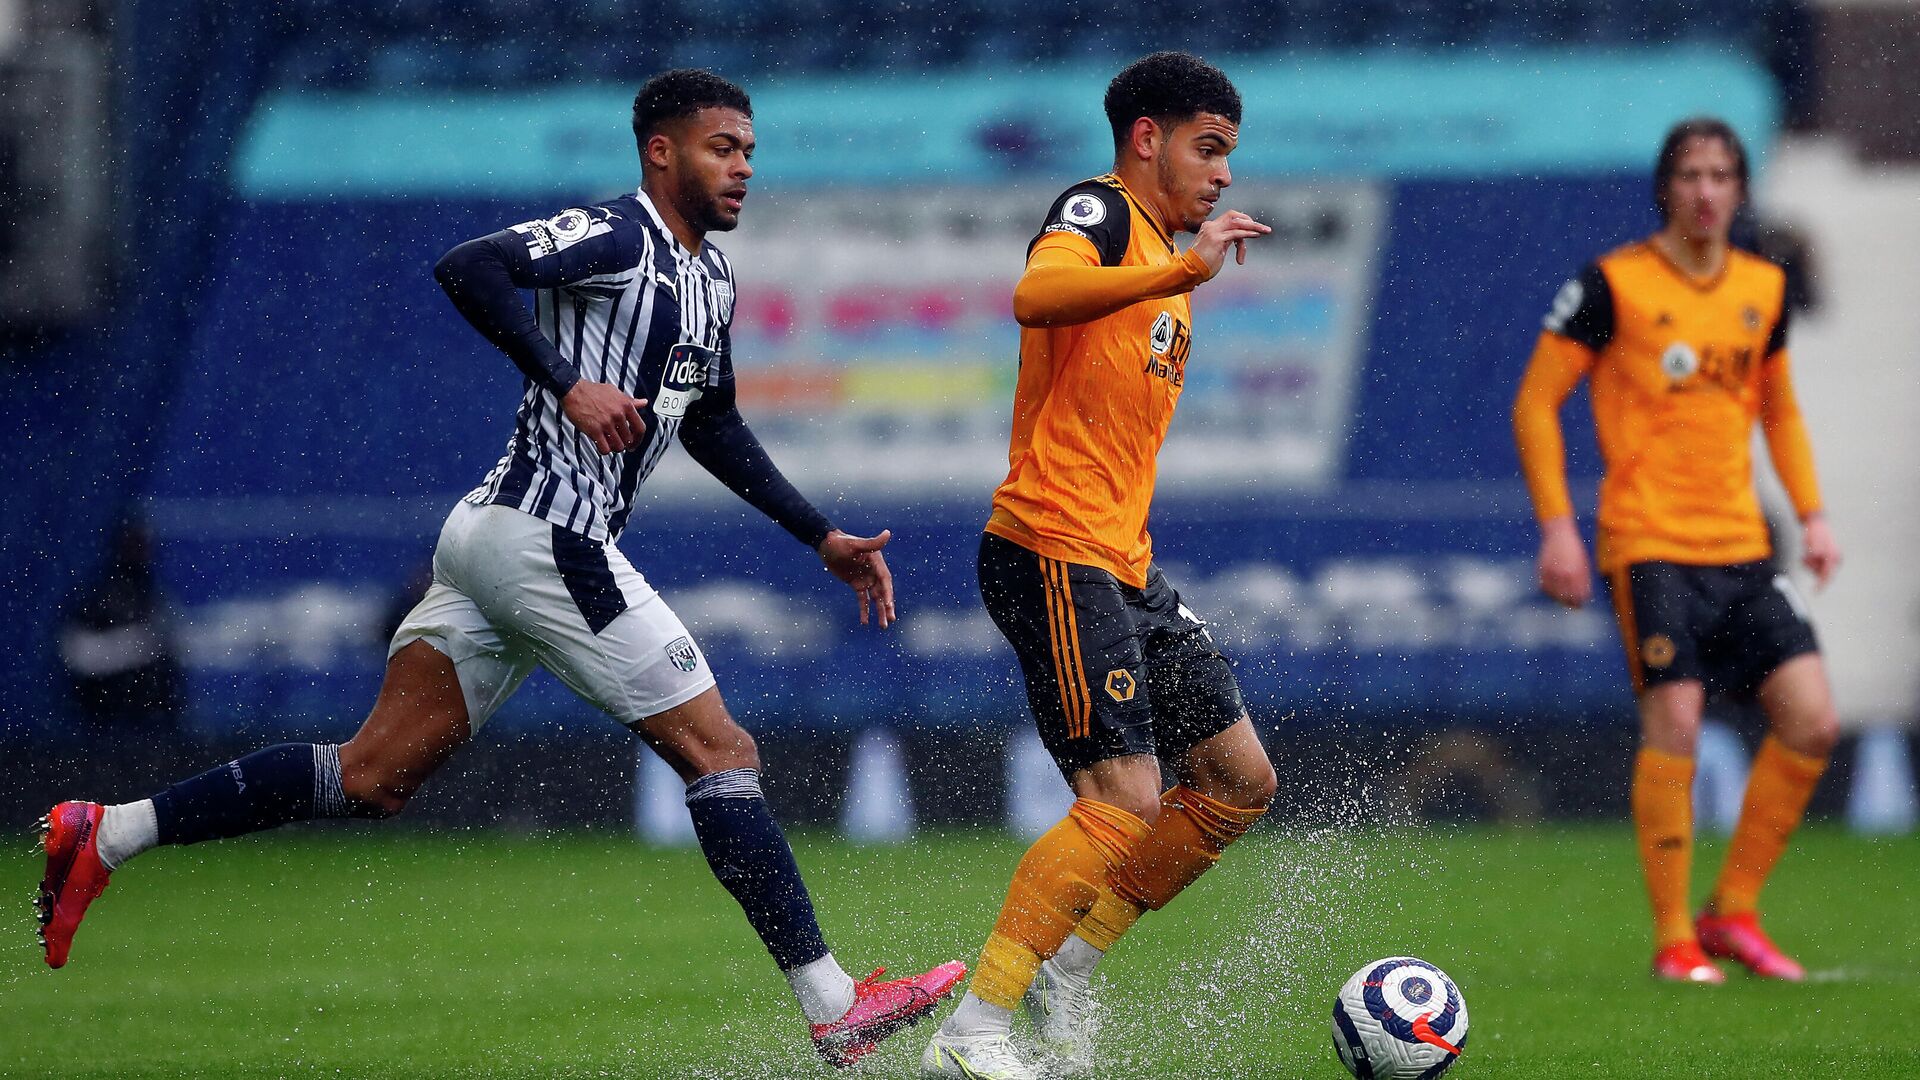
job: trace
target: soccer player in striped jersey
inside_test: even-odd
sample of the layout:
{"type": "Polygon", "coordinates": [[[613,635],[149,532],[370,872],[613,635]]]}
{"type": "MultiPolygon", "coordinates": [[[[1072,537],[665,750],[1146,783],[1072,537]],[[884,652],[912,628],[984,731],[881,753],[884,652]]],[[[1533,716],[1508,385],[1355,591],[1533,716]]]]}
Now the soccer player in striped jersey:
{"type": "Polygon", "coordinates": [[[1203,874],[1264,813],[1277,781],[1229,667],[1203,625],[1156,564],[1147,526],[1157,457],[1183,386],[1191,338],[1190,294],[1269,228],[1234,210],[1209,220],[1231,178],[1226,159],[1237,144],[1241,98],[1223,72],[1190,54],[1163,51],[1134,62],[1114,78],[1104,99],[1115,142],[1114,171],[1073,186],[1056,199],[1032,245],[1013,302],[1022,330],[1007,478],[996,492],[978,557],[983,602],[1018,657],[1040,735],[1077,797],[1067,816],[1033,845],[1019,864],[966,998],[933,1038],[922,1058],[928,1076],[1023,1080],[1040,1074],[1008,1040],[1013,1011],[1025,1004],[1058,1076],[1091,1069],[1090,982],[1096,964],[1147,911],[1160,909],[1203,874]],[[1162,793],[1162,758],[1180,782],[1162,793]],[[1171,237],[1182,230],[1198,236],[1183,253],[1171,237]]]}
{"type": "Polygon", "coordinates": [[[1807,611],[1790,579],[1773,569],[1770,539],[1753,485],[1750,445],[1756,420],[1804,529],[1804,563],[1824,585],[1841,556],[1824,516],[1808,435],[1793,392],[1786,341],[1789,317],[1781,268],[1729,245],[1729,226],[1747,191],[1747,157],[1735,132],[1721,120],[1697,119],[1673,127],[1657,159],[1653,197],[1664,224],[1654,236],[1606,254],[1567,284],[1555,300],[1516,397],[1513,419],[1521,460],[1542,530],[1538,572],[1543,590],[1562,604],[1578,608],[1592,593],[1588,555],[1576,529],[1566,479],[1558,409],[1580,380],[1588,379],[1605,471],[1600,490],[1597,555],[1616,610],[1639,708],[1641,741],[1633,772],[1631,805],[1654,922],[1654,976],[1664,980],[1719,983],[1725,978],[1709,956],[1731,958],[1762,977],[1798,980],[1803,970],[1759,926],[1758,895],[1802,816],[1838,735],[1831,691],[1807,611]],[[1707,693],[1758,698],[1771,728],[1755,760],[1744,804],[1718,882],[1697,919],[1689,909],[1694,752],[1707,693]]]}
{"type": "Polygon", "coordinates": [[[734,896],[793,988],[820,1055],[835,1066],[851,1065],[890,1034],[926,1014],[966,973],[957,962],[908,979],[853,981],[829,952],[792,853],[761,792],[754,739],[728,715],[704,654],[673,612],[614,544],[631,519],[636,492],[676,438],[705,469],[805,545],[858,594],[860,621],[892,622],[893,588],[881,551],[889,534],[864,539],[836,529],[777,470],[736,409],[729,330],[734,308],[732,265],[705,237],[737,226],[756,144],[749,98],[737,86],[706,71],[672,70],[649,81],[636,96],[632,118],[644,179],[636,193],[529,221],[458,246],[439,261],[434,274],[463,316],[521,370],[527,383],[505,453],[485,481],[451,511],[435,547],[433,584],[393,636],[383,688],[364,726],[344,745],[285,744],[250,754],[133,804],[59,803],[46,820],[47,869],[39,904],[47,963],[63,966],[82,913],[123,861],[159,844],[187,844],[319,817],[390,817],[539,665],[634,731],[681,774],[696,834],[716,877],[734,896]],[[530,311],[519,290],[535,290],[530,311]]]}

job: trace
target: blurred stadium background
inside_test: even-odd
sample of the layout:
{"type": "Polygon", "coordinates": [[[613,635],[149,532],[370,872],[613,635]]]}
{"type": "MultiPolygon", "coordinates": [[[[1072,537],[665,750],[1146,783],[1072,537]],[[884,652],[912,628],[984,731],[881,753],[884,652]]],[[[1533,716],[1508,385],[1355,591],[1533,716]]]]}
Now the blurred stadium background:
{"type": "MultiPolygon", "coordinates": [[[[1911,729],[1920,696],[1920,432],[1913,354],[1920,341],[1920,8],[1870,0],[1453,0],[1212,4],[1180,19],[1134,3],[673,2],[0,0],[0,339],[7,476],[0,536],[6,647],[0,650],[0,820],[28,821],[60,792],[129,797],[223,755],[287,737],[345,739],[373,700],[388,630],[416,595],[441,517],[498,456],[520,379],[452,312],[427,269],[455,241],[633,186],[638,178],[626,114],[637,83],[670,65],[711,66],[754,94],[762,154],[743,228],[721,241],[742,269],[736,340],[746,411],[791,475],[849,529],[887,528],[905,622],[889,634],[858,631],[848,599],[783,535],[680,459],[657,480],[624,546],[706,643],[733,709],[762,740],[783,816],[879,836],[919,823],[999,822],[1019,790],[1063,791],[1029,742],[1011,660],[974,597],[972,550],[1003,455],[1016,338],[1008,301],[1025,242],[1053,193],[1111,163],[1099,94],[1120,62],[1157,47],[1189,47],[1222,64],[1247,97],[1232,203],[1278,226],[1274,237],[1198,299],[1196,357],[1155,510],[1157,548],[1226,644],[1282,770],[1285,814],[1322,821],[1622,816],[1634,720],[1608,611],[1559,612],[1532,587],[1533,528],[1506,421],[1512,393],[1547,301],[1579,264],[1654,227],[1647,177],[1663,130],[1702,111],[1732,120],[1757,154],[1755,206],[1741,236],[1794,269],[1798,379],[1847,567],[1814,604],[1850,737],[1817,798],[1817,812],[1896,831],[1914,823],[1911,729]]],[[[644,823],[666,837],[679,819],[677,786],[655,784],[625,733],[540,676],[415,804],[412,821],[536,825],[644,823]]],[[[1707,821],[1736,810],[1749,720],[1733,713],[1702,759],[1707,821]]],[[[1572,470],[1591,501],[1597,458],[1583,402],[1571,410],[1572,470]]]]}

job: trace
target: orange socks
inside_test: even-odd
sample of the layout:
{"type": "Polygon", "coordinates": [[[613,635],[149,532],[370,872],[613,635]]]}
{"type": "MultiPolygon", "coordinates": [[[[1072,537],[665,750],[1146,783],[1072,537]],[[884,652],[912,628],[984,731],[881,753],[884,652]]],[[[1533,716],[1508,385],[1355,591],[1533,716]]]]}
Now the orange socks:
{"type": "Polygon", "coordinates": [[[1688,903],[1693,836],[1691,793],[1694,759],[1643,747],[1636,756],[1631,796],[1632,811],[1641,859],[1653,913],[1656,949],[1695,939],[1688,903]]]}
{"type": "Polygon", "coordinates": [[[1131,928],[1145,910],[1159,910],[1217,863],[1225,848],[1239,838],[1265,813],[1265,808],[1247,809],[1235,807],[1179,785],[1162,794],[1162,812],[1126,861],[1115,869],[1109,882],[1075,933],[1104,953],[1131,928]]]}
{"type": "Polygon", "coordinates": [[[1827,762],[1789,749],[1770,734],[1764,741],[1752,767],[1743,806],[1712,900],[1715,915],[1739,915],[1756,911],[1758,895],[1800,821],[1827,762]]]}
{"type": "Polygon", "coordinates": [[[1113,869],[1121,865],[1148,830],[1147,823],[1120,808],[1079,798],[1063,820],[1032,844],[1016,869],[1003,907],[983,950],[969,991],[983,1002],[1010,1010],[1019,1004],[1044,959],[1053,955],[1093,906],[1113,869]]]}

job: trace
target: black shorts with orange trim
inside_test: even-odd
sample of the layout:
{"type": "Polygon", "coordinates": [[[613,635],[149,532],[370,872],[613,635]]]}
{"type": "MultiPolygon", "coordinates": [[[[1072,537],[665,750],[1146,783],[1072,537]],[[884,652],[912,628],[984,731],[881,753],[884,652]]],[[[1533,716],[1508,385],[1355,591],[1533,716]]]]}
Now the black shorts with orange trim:
{"type": "Polygon", "coordinates": [[[1767,561],[1720,566],[1697,566],[1660,562],[1635,563],[1607,577],[1636,693],[1660,684],[1684,680],[1700,681],[1708,692],[1751,698],[1764,680],[1789,659],[1819,650],[1804,604],[1790,579],[1767,561]]]}
{"type": "Polygon", "coordinates": [[[1103,569],[1046,558],[996,535],[983,535],[979,557],[980,590],[988,612],[1017,655],[1041,739],[1067,778],[1102,760],[1137,754],[1155,754],[1170,761],[1231,726],[1246,713],[1242,696],[1229,667],[1200,620],[1184,604],[1157,566],[1151,568],[1145,589],[1134,589],[1103,569]]]}

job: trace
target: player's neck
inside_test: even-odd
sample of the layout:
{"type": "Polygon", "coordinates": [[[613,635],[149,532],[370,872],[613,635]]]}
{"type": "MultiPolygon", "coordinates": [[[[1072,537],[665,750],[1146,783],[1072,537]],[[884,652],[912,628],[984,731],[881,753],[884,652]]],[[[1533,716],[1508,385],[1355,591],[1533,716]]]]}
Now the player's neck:
{"type": "Polygon", "coordinates": [[[676,207],[670,195],[659,189],[650,175],[643,183],[642,190],[647,194],[662,222],[678,242],[695,255],[700,252],[704,238],[704,231],[698,230],[676,207]]]}
{"type": "Polygon", "coordinates": [[[1173,220],[1169,212],[1170,197],[1160,189],[1153,163],[1128,159],[1117,163],[1113,170],[1114,175],[1118,176],[1134,199],[1162,231],[1171,236],[1173,231],[1167,223],[1173,220]]]}
{"type": "Polygon", "coordinates": [[[1727,237],[1719,235],[1702,238],[1695,238],[1682,235],[1669,227],[1654,235],[1653,244],[1678,270],[1697,279],[1707,279],[1717,276],[1725,263],[1730,245],[1727,237]]]}

